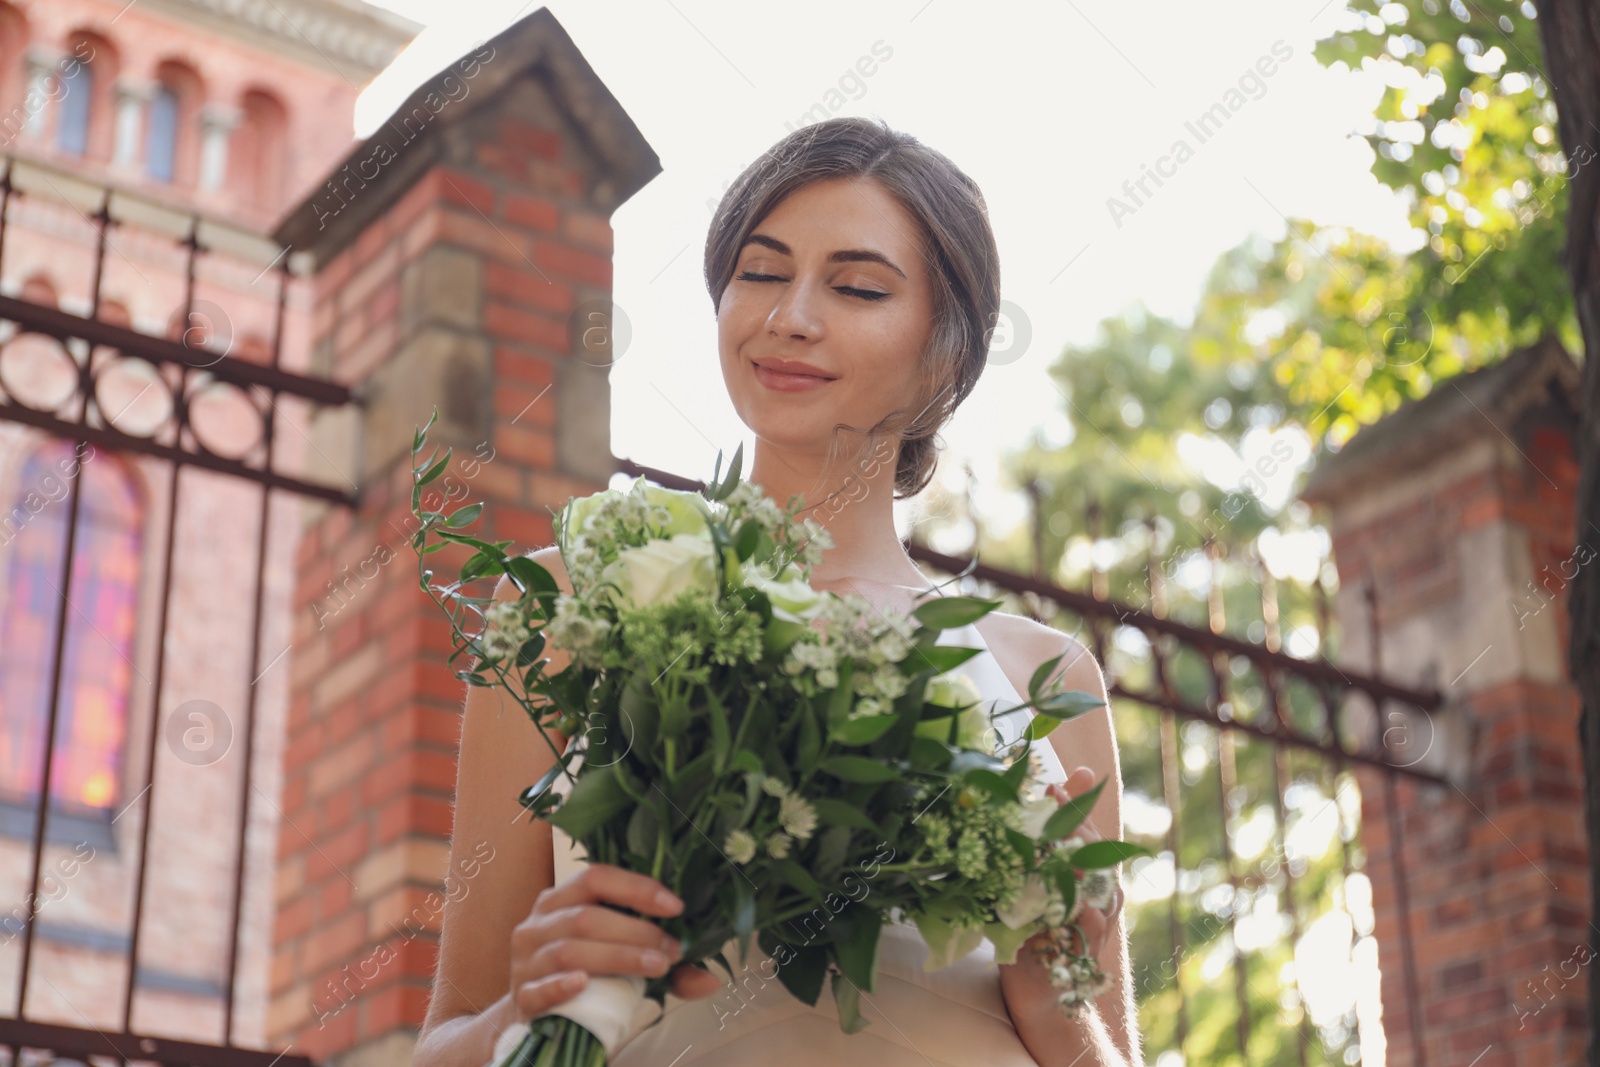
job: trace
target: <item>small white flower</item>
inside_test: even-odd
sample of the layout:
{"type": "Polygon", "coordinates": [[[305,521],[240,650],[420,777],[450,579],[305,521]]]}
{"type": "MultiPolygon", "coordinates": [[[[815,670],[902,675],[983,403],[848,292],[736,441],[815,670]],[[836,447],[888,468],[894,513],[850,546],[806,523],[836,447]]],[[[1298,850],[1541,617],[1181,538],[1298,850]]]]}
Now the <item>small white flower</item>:
{"type": "Polygon", "coordinates": [[[780,821],[786,831],[795,837],[804,840],[809,838],[813,833],[817,824],[817,813],[809,802],[802,797],[792,794],[785,794],[780,801],[780,821]]]}
{"type": "Polygon", "coordinates": [[[1079,893],[1086,905],[1104,910],[1110,906],[1114,899],[1116,887],[1116,878],[1108,868],[1084,870],[1079,888],[1079,893]]]}
{"type": "Polygon", "coordinates": [[[762,781],[761,787],[764,792],[771,796],[780,798],[786,796],[788,792],[787,786],[779,779],[773,776],[765,776],[762,781]]]}
{"type": "Polygon", "coordinates": [[[755,857],[757,844],[753,836],[744,829],[733,829],[727,836],[724,843],[724,852],[734,863],[747,864],[755,857]]]}
{"type": "Polygon", "coordinates": [[[793,840],[788,833],[778,832],[768,838],[767,847],[769,855],[777,859],[783,859],[787,857],[793,840]]]}

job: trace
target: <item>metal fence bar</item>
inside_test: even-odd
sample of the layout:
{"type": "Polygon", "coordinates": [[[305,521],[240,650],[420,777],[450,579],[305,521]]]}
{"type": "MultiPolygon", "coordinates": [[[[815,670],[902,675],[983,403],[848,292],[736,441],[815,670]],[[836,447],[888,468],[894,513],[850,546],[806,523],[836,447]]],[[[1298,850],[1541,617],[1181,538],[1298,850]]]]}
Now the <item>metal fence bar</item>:
{"type": "MultiPolygon", "coordinates": [[[[253,764],[253,747],[261,654],[267,545],[270,521],[271,487],[261,483],[250,651],[250,679],[245,710],[243,763],[237,844],[232,895],[231,929],[227,967],[228,991],[222,1034],[223,1044],[232,1045],[236,1002],[244,871],[253,764]]],[[[283,320],[286,304],[289,276],[286,266],[281,274],[272,345],[272,362],[275,367],[280,363],[283,320]]],[[[275,405],[270,405],[264,415],[263,430],[267,470],[272,468],[275,441],[274,432],[275,405]]]]}
{"type": "MultiPolygon", "coordinates": [[[[286,372],[280,364],[291,269],[281,255],[267,266],[280,269],[270,366],[233,358],[196,366],[195,348],[99,320],[109,227],[118,222],[110,210],[113,190],[101,187],[98,211],[86,217],[97,226],[89,316],[83,317],[13,297],[0,296],[0,321],[10,321],[18,330],[55,338],[74,360],[78,378],[75,392],[52,410],[34,409],[8,396],[0,404],[0,420],[31,426],[50,436],[104,447],[108,452],[154,456],[167,462],[170,474],[156,636],[156,658],[143,787],[129,804],[144,801],[119,1033],[45,1023],[24,1018],[33,961],[34,934],[66,659],[73,576],[82,513],[80,477],[70,481],[44,759],[31,848],[32,866],[28,913],[23,925],[18,1018],[0,1017],[0,1047],[16,1058],[22,1048],[48,1049],[53,1056],[90,1056],[197,1067],[312,1067],[309,1057],[232,1046],[241,941],[243,873],[250,809],[252,746],[257,704],[255,681],[249,686],[227,971],[228,985],[222,1046],[137,1035],[131,1032],[149,870],[166,646],[174,589],[174,559],[183,470],[195,466],[260,485],[262,504],[258,528],[250,662],[252,676],[259,670],[265,601],[265,565],[273,488],[350,507],[358,498],[337,487],[313,483],[275,470],[276,402],[285,395],[330,408],[359,402],[345,385],[286,372]],[[96,400],[97,352],[103,348],[153,365],[164,387],[173,388],[166,368],[177,368],[169,444],[119,432],[96,400]],[[259,466],[214,454],[188,423],[189,386],[198,380],[231,384],[253,398],[265,393],[259,466]],[[101,426],[90,423],[90,410],[97,412],[101,426]]],[[[202,224],[227,232],[228,226],[189,213],[185,247],[184,325],[188,326],[195,304],[199,255],[211,252],[201,238],[202,224]]],[[[32,195],[12,181],[17,161],[8,158],[0,182],[0,261],[3,265],[16,197],[32,195]]]]}

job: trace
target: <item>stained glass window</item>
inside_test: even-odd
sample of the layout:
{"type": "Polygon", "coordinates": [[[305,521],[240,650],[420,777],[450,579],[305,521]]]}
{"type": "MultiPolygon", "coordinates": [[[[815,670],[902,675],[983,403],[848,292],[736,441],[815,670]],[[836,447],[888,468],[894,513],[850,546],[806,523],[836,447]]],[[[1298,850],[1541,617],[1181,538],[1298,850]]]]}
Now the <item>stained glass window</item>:
{"type": "Polygon", "coordinates": [[[61,578],[71,477],[81,478],[79,524],[75,548],[51,786],[53,807],[81,811],[112,809],[121,794],[124,742],[130,694],[142,505],[131,474],[119,459],[89,445],[53,440],[35,450],[24,463],[8,508],[0,517],[0,560],[6,568],[5,600],[0,626],[0,798],[33,807],[39,794],[53,667],[53,645],[61,609],[61,578]]]}

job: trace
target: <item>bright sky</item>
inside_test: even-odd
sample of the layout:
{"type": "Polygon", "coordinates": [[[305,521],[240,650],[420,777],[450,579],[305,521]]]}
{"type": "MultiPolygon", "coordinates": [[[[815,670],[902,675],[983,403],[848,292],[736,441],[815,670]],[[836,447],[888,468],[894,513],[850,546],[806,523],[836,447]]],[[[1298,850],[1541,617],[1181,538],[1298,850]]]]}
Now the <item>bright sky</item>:
{"type": "MultiPolygon", "coordinates": [[[[612,373],[614,453],[679,473],[709,478],[718,447],[728,456],[747,433],[728,403],[716,357],[714,323],[699,269],[711,208],[728,182],[834,88],[845,98],[837,113],[874,115],[936,147],[974,177],[985,192],[1002,257],[1003,296],[1027,321],[1002,322],[986,374],[942,437],[949,445],[938,476],[952,479],[967,458],[983,483],[977,503],[997,533],[1022,516],[1021,499],[993,477],[999,454],[1041,428],[1061,440],[1065,405],[1044,372],[1067,341],[1089,341],[1100,320],[1141,299],[1156,312],[1187,316],[1213,260],[1252,231],[1281,237],[1287,216],[1355,226],[1401,242],[1405,223],[1399,203],[1370,175],[1371,150],[1351,132],[1368,121],[1382,87],[1375,77],[1323,69],[1311,56],[1312,45],[1343,18],[1344,0],[1237,0],[1230,4],[1074,2],[897,0],[869,5],[819,0],[797,11],[714,0],[560,0],[548,5],[661,158],[664,171],[616,212],[615,301],[631,325],[633,339],[612,373]],[[1203,139],[1187,126],[1217,102],[1236,108],[1226,124],[1203,139]],[[1168,175],[1134,201],[1122,187],[1158,165],[1168,175]],[[863,55],[878,60],[870,78],[852,71],[863,55]],[[1181,138],[1193,153],[1164,160],[1181,138]],[[1114,217],[1112,196],[1133,209],[1114,217]]],[[[357,135],[366,136],[424,78],[537,7],[526,0],[481,0],[443,5],[423,0],[381,0],[382,5],[429,26],[357,102],[357,135]]]]}

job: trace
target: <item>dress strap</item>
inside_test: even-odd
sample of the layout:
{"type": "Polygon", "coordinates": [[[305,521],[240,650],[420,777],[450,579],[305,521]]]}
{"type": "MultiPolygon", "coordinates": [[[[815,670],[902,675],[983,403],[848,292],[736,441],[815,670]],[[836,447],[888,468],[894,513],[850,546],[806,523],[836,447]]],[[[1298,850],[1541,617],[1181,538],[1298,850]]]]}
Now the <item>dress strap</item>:
{"type": "MultiPolygon", "coordinates": [[[[999,735],[999,743],[1002,748],[1013,744],[1021,738],[1028,723],[1037,713],[1032,707],[1020,707],[1025,700],[1012,684],[975,622],[941,632],[937,643],[982,649],[979,655],[973,657],[956,669],[972,678],[985,699],[985,706],[999,735]]],[[[1042,772],[1039,780],[1044,783],[1065,782],[1067,775],[1049,737],[1034,740],[1029,751],[1040,759],[1042,772]]]]}

